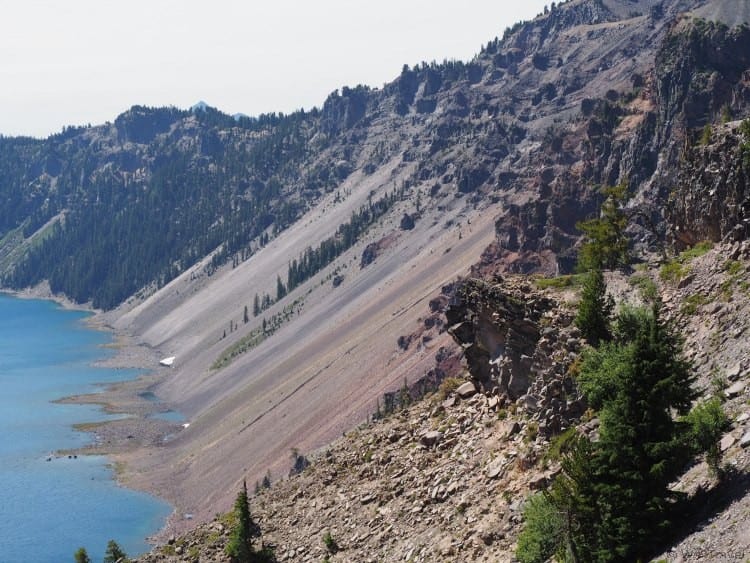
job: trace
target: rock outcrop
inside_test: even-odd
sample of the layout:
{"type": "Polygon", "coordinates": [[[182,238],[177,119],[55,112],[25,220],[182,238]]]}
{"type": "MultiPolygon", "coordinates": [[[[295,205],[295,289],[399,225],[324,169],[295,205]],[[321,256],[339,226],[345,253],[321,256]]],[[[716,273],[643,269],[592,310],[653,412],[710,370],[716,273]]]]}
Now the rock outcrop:
{"type": "Polygon", "coordinates": [[[701,241],[737,241],[746,239],[750,234],[750,139],[739,130],[741,122],[735,121],[706,130],[704,142],[685,147],[682,162],[674,191],[671,195],[667,209],[667,216],[670,226],[670,236],[675,246],[681,249],[692,246],[701,241]]]}
{"type": "Polygon", "coordinates": [[[570,420],[583,414],[583,404],[568,369],[581,345],[578,329],[571,325],[573,316],[550,297],[533,288],[528,280],[495,278],[494,283],[473,279],[460,284],[446,313],[450,333],[462,348],[472,378],[483,391],[518,404],[539,423],[539,429],[547,435],[556,433],[569,426],[570,420]]]}

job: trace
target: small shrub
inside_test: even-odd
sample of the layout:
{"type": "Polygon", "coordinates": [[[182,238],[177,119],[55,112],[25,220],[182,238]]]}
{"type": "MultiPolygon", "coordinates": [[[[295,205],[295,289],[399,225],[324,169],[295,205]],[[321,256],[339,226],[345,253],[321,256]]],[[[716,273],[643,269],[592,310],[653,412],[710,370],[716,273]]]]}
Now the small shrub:
{"type": "Polygon", "coordinates": [[[681,306],[680,310],[682,314],[687,316],[691,316],[695,314],[699,306],[703,305],[709,302],[709,300],[705,295],[701,294],[693,294],[687,297],[681,306]]]}
{"type": "Polygon", "coordinates": [[[675,259],[662,265],[660,269],[659,276],[663,282],[675,284],[689,272],[689,267],[685,266],[675,259]]]}
{"type": "Polygon", "coordinates": [[[722,401],[725,397],[724,392],[728,384],[725,376],[718,368],[714,368],[711,373],[710,378],[710,387],[712,396],[722,401]]]}
{"type": "Polygon", "coordinates": [[[628,281],[630,285],[638,289],[641,297],[646,302],[651,303],[657,301],[659,296],[657,287],[655,282],[647,275],[640,274],[631,276],[628,281]]]}
{"type": "Polygon", "coordinates": [[[460,378],[450,377],[444,380],[440,385],[437,394],[440,401],[444,400],[462,384],[466,381],[460,378]]]}
{"type": "Polygon", "coordinates": [[[323,541],[329,553],[333,554],[337,553],[340,549],[335,539],[334,539],[331,534],[329,530],[323,537],[323,541]]]}
{"type": "Polygon", "coordinates": [[[526,426],[524,440],[526,442],[531,442],[537,439],[538,433],[538,425],[535,421],[530,421],[526,426]]]}
{"type": "Polygon", "coordinates": [[[571,427],[553,438],[550,443],[548,450],[544,457],[544,461],[551,461],[555,462],[560,460],[565,452],[568,451],[569,447],[573,442],[573,438],[578,435],[575,427],[571,427]]]}
{"type": "Polygon", "coordinates": [[[725,272],[731,276],[736,276],[741,272],[742,268],[742,263],[738,261],[729,259],[723,265],[725,272]]]}
{"type": "Polygon", "coordinates": [[[559,550],[564,524],[560,513],[544,494],[539,493],[530,497],[525,504],[523,515],[524,521],[524,528],[518,538],[516,557],[522,563],[544,563],[559,550]]]}
{"type": "Polygon", "coordinates": [[[711,471],[716,477],[721,477],[721,454],[719,442],[724,431],[729,425],[729,421],[723,410],[720,399],[715,397],[694,407],[686,417],[686,422],[690,425],[691,429],[688,443],[692,445],[697,453],[706,451],[706,460],[711,471]]]}

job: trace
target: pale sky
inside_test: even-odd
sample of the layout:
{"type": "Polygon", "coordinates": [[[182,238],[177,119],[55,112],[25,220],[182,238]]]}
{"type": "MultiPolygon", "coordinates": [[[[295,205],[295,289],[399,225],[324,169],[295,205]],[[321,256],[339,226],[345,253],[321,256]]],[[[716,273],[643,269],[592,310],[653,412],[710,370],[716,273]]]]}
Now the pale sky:
{"type": "Polygon", "coordinates": [[[111,120],[133,105],[189,107],[201,100],[229,114],[244,113],[249,115],[321,106],[328,94],[339,87],[365,84],[377,88],[397,77],[404,63],[449,59],[469,60],[485,43],[519,20],[534,18],[549,0],[306,0],[21,0],[0,0],[0,134],[45,137],[67,125],[99,124],[111,120]]]}

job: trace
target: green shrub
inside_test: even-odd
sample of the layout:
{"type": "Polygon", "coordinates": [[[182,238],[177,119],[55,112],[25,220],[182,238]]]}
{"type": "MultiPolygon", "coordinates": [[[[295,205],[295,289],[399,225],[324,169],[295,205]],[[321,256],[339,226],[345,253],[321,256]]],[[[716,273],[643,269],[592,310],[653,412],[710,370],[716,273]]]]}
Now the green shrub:
{"type": "Polygon", "coordinates": [[[323,541],[329,553],[334,554],[338,552],[340,548],[335,539],[331,535],[330,531],[327,531],[323,537],[323,541]]]}
{"type": "Polygon", "coordinates": [[[658,288],[652,278],[644,274],[632,275],[628,280],[630,285],[638,289],[641,297],[645,302],[652,303],[656,301],[659,297],[658,288]]]}
{"type": "Polygon", "coordinates": [[[685,418],[691,429],[687,444],[697,453],[706,452],[706,460],[710,469],[715,476],[720,477],[721,473],[720,463],[721,459],[721,454],[719,442],[724,431],[729,426],[729,421],[723,410],[721,401],[717,396],[694,407],[685,418]]]}
{"type": "Polygon", "coordinates": [[[524,527],[518,538],[516,557],[522,563],[544,563],[559,550],[563,526],[562,517],[556,507],[552,505],[544,494],[538,493],[529,498],[526,502],[523,513],[524,527]]]}
{"type": "Polygon", "coordinates": [[[555,462],[560,460],[564,453],[568,451],[569,447],[578,433],[576,427],[571,427],[554,437],[550,442],[549,447],[544,457],[545,461],[550,461],[555,462]]]}
{"type": "Polygon", "coordinates": [[[440,400],[444,400],[461,385],[466,381],[460,378],[453,377],[449,377],[442,381],[438,389],[437,395],[440,400]]]}
{"type": "Polygon", "coordinates": [[[659,277],[663,282],[675,284],[689,272],[689,267],[685,266],[677,260],[672,260],[662,265],[659,272],[659,277]]]}
{"type": "Polygon", "coordinates": [[[705,295],[701,294],[693,294],[686,298],[681,306],[680,310],[683,315],[691,316],[695,314],[699,306],[703,305],[709,302],[709,300],[705,295]]]}
{"type": "Polygon", "coordinates": [[[736,260],[729,259],[723,265],[725,272],[731,276],[736,276],[741,272],[742,268],[742,263],[736,260]]]}

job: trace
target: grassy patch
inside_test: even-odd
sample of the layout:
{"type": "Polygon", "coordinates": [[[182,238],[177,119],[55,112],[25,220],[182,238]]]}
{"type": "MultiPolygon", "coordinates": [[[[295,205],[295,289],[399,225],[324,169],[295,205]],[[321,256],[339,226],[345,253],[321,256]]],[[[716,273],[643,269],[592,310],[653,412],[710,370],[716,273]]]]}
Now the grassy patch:
{"type": "Polygon", "coordinates": [[[538,278],[533,281],[539,289],[562,289],[570,287],[577,287],[581,285],[583,281],[583,276],[580,274],[576,274],[572,275],[566,275],[549,278],[538,278]]]}
{"type": "Polygon", "coordinates": [[[661,280],[666,283],[676,283],[690,272],[690,268],[688,263],[694,259],[704,255],[713,248],[714,243],[710,241],[703,241],[684,251],[661,267],[659,275],[661,280]]]}
{"type": "Polygon", "coordinates": [[[248,334],[224,350],[211,366],[210,370],[219,370],[229,365],[235,359],[250,350],[256,347],[282,327],[288,320],[298,313],[304,303],[302,298],[298,298],[292,303],[284,307],[282,311],[272,316],[269,322],[263,319],[263,325],[254,329],[248,334]]]}
{"type": "Polygon", "coordinates": [[[666,283],[676,284],[681,279],[690,271],[689,266],[683,264],[676,259],[662,265],[659,272],[659,276],[662,281],[666,283]]]}
{"type": "Polygon", "coordinates": [[[693,259],[704,255],[712,249],[714,245],[714,243],[710,241],[703,241],[698,243],[692,247],[684,251],[680,255],[680,259],[682,262],[689,261],[693,259]]]}
{"type": "Polygon", "coordinates": [[[633,287],[637,288],[642,299],[647,302],[655,302],[658,298],[658,288],[652,278],[644,274],[631,275],[627,282],[633,287]]]}
{"type": "Polygon", "coordinates": [[[711,301],[705,295],[701,294],[693,294],[686,298],[681,306],[680,310],[683,315],[691,315],[695,314],[699,306],[706,304],[711,301]]]}
{"type": "Polygon", "coordinates": [[[725,262],[723,266],[724,270],[731,276],[737,276],[741,272],[742,268],[742,263],[736,260],[732,260],[730,259],[725,262]]]}

